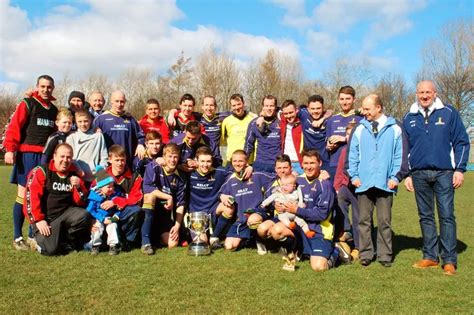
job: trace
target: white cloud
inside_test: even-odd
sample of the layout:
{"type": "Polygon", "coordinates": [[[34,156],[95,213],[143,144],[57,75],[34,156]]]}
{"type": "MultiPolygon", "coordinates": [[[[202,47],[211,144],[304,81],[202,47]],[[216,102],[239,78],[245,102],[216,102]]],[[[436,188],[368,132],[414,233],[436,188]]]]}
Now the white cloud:
{"type": "Polygon", "coordinates": [[[337,49],[339,45],[336,36],[329,33],[323,32],[316,32],[311,30],[307,32],[307,48],[311,53],[314,56],[323,58],[327,58],[332,55],[337,49]]]}
{"type": "Polygon", "coordinates": [[[89,8],[82,12],[73,6],[60,6],[53,9],[52,13],[30,23],[24,10],[11,6],[7,0],[0,0],[5,7],[2,25],[6,26],[8,32],[2,32],[0,40],[3,44],[1,50],[3,63],[1,69],[4,79],[29,84],[40,74],[47,73],[59,79],[67,72],[72,79],[80,78],[91,73],[104,74],[113,78],[131,67],[148,68],[157,72],[165,71],[178,57],[182,50],[187,57],[195,58],[202,49],[211,45],[227,51],[242,63],[250,59],[264,56],[268,49],[273,48],[294,57],[299,57],[299,48],[293,41],[286,39],[270,39],[266,37],[222,30],[209,26],[198,26],[193,30],[174,27],[172,23],[185,17],[174,1],[150,0],[135,1],[121,0],[108,1],[98,0],[84,0],[89,8]]]}
{"type": "Polygon", "coordinates": [[[387,56],[386,57],[380,56],[367,56],[366,58],[367,62],[371,67],[376,74],[380,74],[386,72],[390,72],[390,70],[394,69],[398,63],[398,61],[396,58],[387,56]]]}
{"type": "Polygon", "coordinates": [[[261,57],[265,55],[269,49],[273,49],[294,58],[299,58],[299,53],[298,46],[293,41],[284,39],[275,41],[263,36],[255,36],[236,32],[238,33],[231,33],[226,36],[226,40],[223,44],[223,46],[228,52],[234,56],[244,58],[244,59],[261,57]]]}
{"type": "Polygon", "coordinates": [[[286,11],[281,22],[283,25],[299,29],[303,29],[309,26],[313,23],[310,17],[306,13],[305,4],[305,0],[270,0],[270,2],[286,10],[286,11]]]}
{"type": "Polygon", "coordinates": [[[60,15],[73,15],[78,13],[79,11],[77,8],[69,5],[60,5],[58,6],[57,6],[52,9],[52,12],[57,14],[60,15]]]}
{"type": "Polygon", "coordinates": [[[427,5],[426,0],[399,0],[395,1],[377,0],[341,1],[343,0],[323,0],[319,5],[314,8],[314,17],[320,27],[325,30],[331,30],[335,32],[348,32],[356,23],[369,23],[371,26],[371,32],[375,32],[383,34],[387,37],[399,34],[410,29],[411,25],[409,18],[410,14],[422,9],[427,5]]]}

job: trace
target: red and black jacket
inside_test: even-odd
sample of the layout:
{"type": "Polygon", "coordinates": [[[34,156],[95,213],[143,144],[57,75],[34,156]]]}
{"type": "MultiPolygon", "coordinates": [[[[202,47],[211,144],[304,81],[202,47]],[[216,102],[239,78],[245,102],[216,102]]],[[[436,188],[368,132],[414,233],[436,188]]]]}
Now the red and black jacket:
{"type": "Polygon", "coordinates": [[[5,132],[5,139],[3,144],[7,152],[36,152],[41,153],[48,138],[56,129],[55,122],[58,111],[55,105],[48,101],[43,100],[35,91],[30,98],[26,98],[21,102],[18,105],[5,132]]]}
{"type": "Polygon", "coordinates": [[[71,165],[67,172],[63,173],[57,171],[54,165],[54,160],[51,160],[49,164],[35,167],[29,174],[25,191],[25,202],[23,208],[24,213],[31,224],[44,220],[51,221],[63,213],[67,209],[72,206],[85,206],[88,192],[82,180],[80,180],[80,188],[70,184],[70,178],[77,175],[75,166],[71,165]]]}

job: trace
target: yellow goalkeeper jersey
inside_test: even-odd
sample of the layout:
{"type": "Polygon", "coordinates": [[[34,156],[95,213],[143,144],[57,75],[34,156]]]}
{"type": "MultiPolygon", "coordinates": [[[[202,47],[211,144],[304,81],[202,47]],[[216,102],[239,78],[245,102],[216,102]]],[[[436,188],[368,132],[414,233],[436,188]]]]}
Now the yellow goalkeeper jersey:
{"type": "MultiPolygon", "coordinates": [[[[243,150],[248,126],[253,119],[257,117],[257,115],[249,111],[243,119],[239,119],[233,115],[229,116],[223,120],[221,127],[222,137],[221,135],[221,140],[223,143],[227,143],[226,156],[226,161],[230,161],[233,152],[239,149],[243,150]]],[[[249,156],[249,162],[254,159],[249,156]]]]}

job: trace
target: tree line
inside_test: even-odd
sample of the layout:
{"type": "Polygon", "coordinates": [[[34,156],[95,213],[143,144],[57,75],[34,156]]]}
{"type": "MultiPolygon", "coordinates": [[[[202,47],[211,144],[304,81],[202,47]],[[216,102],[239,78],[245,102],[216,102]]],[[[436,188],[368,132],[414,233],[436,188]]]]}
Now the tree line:
{"type": "MultiPolygon", "coordinates": [[[[381,98],[385,106],[385,112],[400,119],[414,101],[415,83],[423,78],[435,81],[439,96],[442,100],[455,106],[460,112],[466,124],[471,124],[474,118],[474,73],[473,69],[474,53],[474,29],[472,21],[461,21],[446,24],[436,37],[425,44],[422,51],[422,67],[412,82],[407,83],[402,74],[390,73],[379,75],[374,73],[367,62],[357,62],[348,57],[342,57],[336,60],[333,66],[318,79],[311,80],[305,79],[302,66],[298,60],[270,48],[263,58],[252,61],[245,69],[241,69],[230,55],[211,46],[206,49],[193,61],[182,52],[165,74],[156,76],[152,69],[131,68],[113,81],[104,74],[92,74],[82,79],[73,79],[67,72],[61,80],[57,81],[54,93],[57,105],[66,105],[68,94],[73,90],[79,90],[88,95],[94,91],[101,91],[106,95],[116,89],[123,90],[127,97],[127,110],[138,119],[144,114],[144,105],[149,98],[158,98],[163,111],[176,107],[182,94],[191,93],[197,100],[206,95],[214,95],[220,110],[227,110],[229,106],[229,97],[235,93],[243,93],[248,109],[258,113],[261,100],[265,95],[271,94],[276,96],[280,103],[287,99],[294,99],[298,105],[306,102],[309,95],[316,94],[323,96],[328,108],[337,110],[337,90],[344,85],[351,85],[357,90],[359,100],[369,93],[377,93],[381,98]]],[[[23,93],[15,94],[3,89],[0,93],[0,126],[4,126],[23,93]]]]}

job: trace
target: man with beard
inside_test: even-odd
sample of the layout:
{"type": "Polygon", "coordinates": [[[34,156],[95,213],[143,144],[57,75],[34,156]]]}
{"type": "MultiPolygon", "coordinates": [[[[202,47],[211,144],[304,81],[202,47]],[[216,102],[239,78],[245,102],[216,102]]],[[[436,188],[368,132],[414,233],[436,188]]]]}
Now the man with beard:
{"type": "Polygon", "coordinates": [[[277,118],[277,98],[271,95],[266,95],[262,101],[262,118],[257,118],[251,121],[248,127],[245,139],[244,151],[250,156],[255,152],[255,160],[253,164],[255,171],[260,172],[274,173],[275,158],[281,153],[280,119],[277,118]]]}

